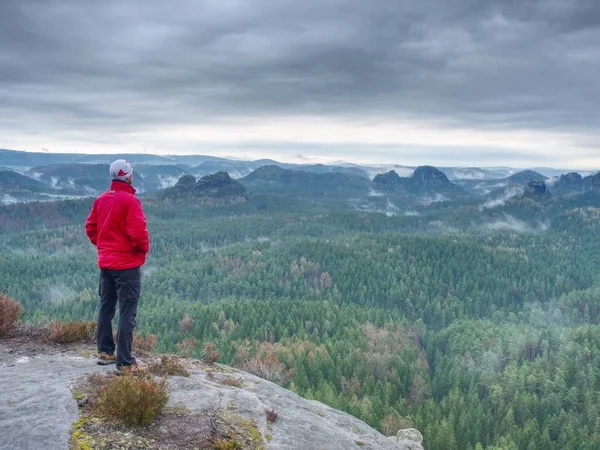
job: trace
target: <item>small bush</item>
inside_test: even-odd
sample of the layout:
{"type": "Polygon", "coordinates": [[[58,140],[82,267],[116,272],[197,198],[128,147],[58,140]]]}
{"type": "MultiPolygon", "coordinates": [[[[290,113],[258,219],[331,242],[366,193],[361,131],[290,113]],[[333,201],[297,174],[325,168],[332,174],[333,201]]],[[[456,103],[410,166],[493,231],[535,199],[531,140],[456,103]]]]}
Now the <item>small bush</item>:
{"type": "Polygon", "coordinates": [[[202,360],[208,364],[212,364],[217,361],[220,355],[216,345],[212,341],[207,341],[204,346],[202,360]]]}
{"type": "Polygon", "coordinates": [[[148,335],[146,338],[142,337],[139,333],[134,333],[133,338],[133,348],[138,351],[150,352],[154,351],[157,339],[157,336],[153,334],[148,335]]]}
{"type": "Polygon", "coordinates": [[[7,336],[13,333],[17,326],[22,312],[21,305],[16,300],[9,298],[5,292],[0,292],[0,337],[7,336]]]}
{"type": "Polygon", "coordinates": [[[274,423],[276,422],[278,418],[278,414],[273,408],[265,410],[266,418],[269,423],[274,423]]]}
{"type": "Polygon", "coordinates": [[[181,332],[187,332],[193,329],[193,322],[191,318],[190,317],[186,315],[180,322],[179,327],[181,332]]]}
{"type": "Polygon", "coordinates": [[[225,385],[237,387],[239,388],[243,386],[243,379],[241,378],[236,378],[229,376],[224,377],[218,380],[218,383],[225,385]]]}
{"type": "Polygon", "coordinates": [[[186,339],[177,344],[176,345],[180,353],[187,356],[191,356],[194,353],[198,346],[198,342],[196,338],[189,338],[191,339],[186,339]]]}
{"type": "Polygon", "coordinates": [[[68,343],[86,341],[94,336],[96,328],[96,323],[92,321],[86,322],[87,321],[82,321],[63,323],[54,321],[50,323],[48,327],[48,339],[53,342],[58,343],[68,343]]]}
{"type": "Polygon", "coordinates": [[[160,361],[154,363],[149,365],[148,369],[150,372],[160,376],[180,376],[189,377],[190,374],[179,360],[178,358],[172,355],[163,355],[160,361]]]}
{"type": "Polygon", "coordinates": [[[149,375],[138,375],[137,377],[129,376],[114,377],[104,386],[100,388],[99,401],[97,407],[99,412],[128,426],[148,426],[164,408],[169,397],[165,378],[158,381],[149,375]]]}

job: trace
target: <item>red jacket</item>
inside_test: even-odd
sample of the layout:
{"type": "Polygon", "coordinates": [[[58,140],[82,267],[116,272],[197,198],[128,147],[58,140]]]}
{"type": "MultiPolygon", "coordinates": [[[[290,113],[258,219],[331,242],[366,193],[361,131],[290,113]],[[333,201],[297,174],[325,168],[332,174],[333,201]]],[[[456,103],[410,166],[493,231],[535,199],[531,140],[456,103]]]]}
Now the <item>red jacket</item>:
{"type": "Polygon", "coordinates": [[[140,201],[135,196],[135,189],[126,182],[113,181],[109,189],[95,200],[90,214],[86,222],[86,233],[89,239],[98,248],[98,266],[105,269],[122,270],[139,267],[144,264],[146,256],[149,251],[149,235],[147,229],[146,221],[140,201]]]}

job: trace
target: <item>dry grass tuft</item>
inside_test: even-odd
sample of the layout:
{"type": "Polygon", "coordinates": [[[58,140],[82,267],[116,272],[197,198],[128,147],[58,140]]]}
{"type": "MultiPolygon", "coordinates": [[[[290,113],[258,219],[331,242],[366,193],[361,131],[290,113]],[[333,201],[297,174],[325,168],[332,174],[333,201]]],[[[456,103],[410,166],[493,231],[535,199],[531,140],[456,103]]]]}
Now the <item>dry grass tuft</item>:
{"type": "Polygon", "coordinates": [[[189,373],[181,362],[176,356],[172,355],[163,355],[160,360],[154,363],[149,365],[148,370],[152,373],[161,376],[179,376],[188,377],[191,375],[189,373]]]}
{"type": "Polygon", "coordinates": [[[240,388],[243,386],[244,382],[242,378],[235,378],[230,376],[226,376],[226,377],[219,379],[218,382],[219,384],[237,387],[240,388]]]}
{"type": "Polygon", "coordinates": [[[0,337],[7,336],[13,333],[17,326],[22,312],[22,308],[18,301],[10,298],[8,296],[5,292],[0,292],[0,337]]]}
{"type": "Polygon", "coordinates": [[[96,323],[92,321],[82,321],[62,323],[54,321],[49,324],[48,329],[48,338],[51,342],[60,343],[69,343],[85,341],[91,339],[95,335],[96,329],[96,323]]]}
{"type": "Polygon", "coordinates": [[[99,389],[96,409],[100,414],[129,426],[148,426],[161,413],[167,403],[169,397],[166,379],[156,380],[153,376],[140,374],[136,377],[130,376],[110,377],[99,389]]]}

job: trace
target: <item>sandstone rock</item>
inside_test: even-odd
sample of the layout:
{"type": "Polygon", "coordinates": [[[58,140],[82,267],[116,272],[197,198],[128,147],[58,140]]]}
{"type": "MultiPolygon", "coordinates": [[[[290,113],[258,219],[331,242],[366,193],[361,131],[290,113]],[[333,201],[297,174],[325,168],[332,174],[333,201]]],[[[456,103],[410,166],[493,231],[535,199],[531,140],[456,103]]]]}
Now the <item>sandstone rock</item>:
{"type": "Polygon", "coordinates": [[[417,429],[411,428],[399,430],[396,436],[389,439],[391,439],[400,446],[400,448],[408,450],[424,450],[422,445],[423,437],[421,433],[417,429]]]}
{"type": "MultiPolygon", "coordinates": [[[[185,407],[194,414],[220,407],[225,411],[253,422],[264,437],[264,449],[289,450],[338,450],[361,449],[408,450],[420,449],[414,440],[392,441],[355,417],[315,401],[309,401],[275,384],[247,373],[225,367],[215,370],[210,377],[205,367],[197,363],[189,378],[170,376],[170,407],[185,407]],[[279,413],[276,423],[267,423],[265,409],[273,409],[279,413]],[[241,387],[221,384],[222,378],[233,377],[242,381],[241,387]]],[[[110,367],[96,365],[94,359],[70,350],[66,352],[57,349],[56,353],[25,357],[0,367],[0,449],[68,449],[72,425],[79,417],[77,402],[69,388],[88,373],[109,371],[110,367]]]]}
{"type": "Polygon", "coordinates": [[[541,195],[546,194],[547,190],[546,184],[543,180],[532,179],[531,181],[530,179],[527,185],[526,192],[527,193],[534,195],[541,195]]]}

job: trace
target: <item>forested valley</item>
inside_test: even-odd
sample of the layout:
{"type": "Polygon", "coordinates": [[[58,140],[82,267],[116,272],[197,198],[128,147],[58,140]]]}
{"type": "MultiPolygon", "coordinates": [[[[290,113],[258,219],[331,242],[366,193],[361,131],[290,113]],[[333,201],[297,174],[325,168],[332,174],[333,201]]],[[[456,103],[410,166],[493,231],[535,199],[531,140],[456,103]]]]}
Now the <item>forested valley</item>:
{"type": "MultiPolygon", "coordinates": [[[[143,291],[137,318],[140,335],[156,334],[158,351],[200,356],[204,343],[211,340],[219,348],[219,363],[232,365],[275,381],[307,398],[315,399],[352,414],[388,435],[411,425],[422,431],[427,450],[591,450],[600,448],[600,195],[587,194],[567,199],[518,196],[490,208],[473,199],[413,206],[408,212],[361,210],[348,202],[256,193],[243,202],[217,205],[178,199],[142,198],[151,234],[151,253],[143,270],[143,291]]],[[[83,227],[92,199],[0,206],[0,287],[24,306],[27,321],[40,325],[52,320],[94,320],[98,306],[98,276],[95,249],[87,240],[83,227]]]]}

